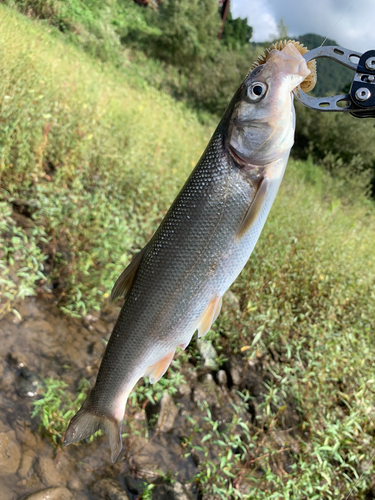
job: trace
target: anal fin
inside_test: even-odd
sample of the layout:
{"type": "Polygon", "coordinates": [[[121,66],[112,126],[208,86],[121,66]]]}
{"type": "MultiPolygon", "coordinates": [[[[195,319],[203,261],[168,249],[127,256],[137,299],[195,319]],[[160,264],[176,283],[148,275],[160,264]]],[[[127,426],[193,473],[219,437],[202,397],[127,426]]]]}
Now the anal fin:
{"type": "Polygon", "coordinates": [[[135,275],[141,262],[144,253],[147,246],[145,246],[133,259],[130,263],[122,273],[117,280],[112,290],[110,300],[112,301],[119,297],[124,296],[125,300],[129,293],[135,277],[135,275]]]}
{"type": "Polygon", "coordinates": [[[157,382],[164,375],[173,359],[174,354],[175,350],[171,352],[164,357],[152,365],[148,367],[144,375],[149,377],[150,383],[153,384],[157,382]]]}
{"type": "Polygon", "coordinates": [[[260,182],[258,189],[248,209],[237,233],[237,238],[240,238],[246,234],[259,216],[264,205],[264,202],[270,185],[270,181],[267,177],[263,177],[260,182]]]}
{"type": "Polygon", "coordinates": [[[211,300],[207,308],[203,314],[200,321],[198,328],[198,338],[204,336],[210,329],[212,325],[217,318],[220,312],[222,304],[222,297],[216,297],[211,300]]]}

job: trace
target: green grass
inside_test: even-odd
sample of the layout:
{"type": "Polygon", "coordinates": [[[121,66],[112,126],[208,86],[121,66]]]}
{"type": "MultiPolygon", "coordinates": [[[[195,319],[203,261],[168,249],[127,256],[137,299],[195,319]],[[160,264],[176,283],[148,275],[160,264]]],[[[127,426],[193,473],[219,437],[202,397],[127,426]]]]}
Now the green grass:
{"type": "Polygon", "coordinates": [[[3,310],[9,309],[12,299],[30,293],[33,281],[40,284],[44,274],[48,284],[54,283],[63,310],[73,315],[83,315],[90,309],[99,309],[118,275],[134,253],[144,245],[202,151],[209,137],[209,129],[200,124],[197,117],[182,104],[178,105],[169,97],[147,87],[142,89],[129,86],[123,76],[110,66],[97,68],[85,54],[50,37],[47,30],[26,21],[19,15],[0,6],[0,42],[2,49],[1,61],[3,77],[0,84],[2,130],[1,135],[0,168],[2,204],[2,233],[5,237],[5,255],[1,255],[5,268],[9,263],[15,278],[5,275],[3,286],[7,296],[2,295],[1,306],[3,310]],[[33,228],[21,229],[9,216],[9,207],[18,201],[31,218],[33,228]],[[19,244],[22,239],[25,256],[15,261],[19,244]],[[28,279],[22,277],[27,259],[31,261],[27,268],[28,279]]]}
{"type": "Polygon", "coordinates": [[[61,380],[54,380],[52,377],[45,380],[41,396],[39,399],[33,402],[33,411],[30,418],[39,417],[39,430],[49,437],[56,446],[61,445],[67,422],[71,419],[80,408],[87,395],[89,383],[86,379],[82,379],[79,384],[77,390],[77,395],[74,400],[67,392],[68,385],[61,380]]]}
{"type": "MultiPolygon", "coordinates": [[[[40,392],[40,397],[32,402],[33,410],[31,414],[31,418],[38,417],[39,423],[39,430],[45,435],[50,438],[55,446],[61,446],[63,436],[69,422],[81,407],[89,392],[90,386],[90,382],[84,378],[80,380],[76,389],[76,397],[69,393],[69,385],[62,380],[50,378],[45,379],[40,392]]],[[[130,394],[128,406],[131,408],[129,417],[127,420],[130,432],[124,432],[122,437],[133,436],[144,436],[148,437],[148,430],[147,426],[139,429],[134,424],[134,413],[145,407],[146,402],[153,404],[159,402],[165,392],[172,396],[177,393],[179,385],[184,382],[184,378],[180,372],[181,366],[179,360],[174,360],[168,374],[168,377],[164,377],[152,386],[146,378],[143,383],[137,385],[134,391],[130,394]]],[[[97,431],[90,439],[90,442],[95,436],[102,435],[101,431],[97,431]]]]}
{"type": "MultiPolygon", "coordinates": [[[[242,351],[246,358],[260,360],[269,376],[256,422],[233,420],[223,440],[210,415],[196,425],[196,437],[208,458],[202,462],[196,480],[206,495],[223,496],[234,485],[246,486],[243,499],[345,499],[353,487],[352,498],[365,499],[374,477],[375,367],[375,298],[374,205],[342,181],[335,180],[310,162],[290,162],[279,194],[252,258],[232,288],[242,306],[240,319],[222,313],[209,336],[223,358],[242,351]],[[293,407],[300,422],[283,444],[280,440],[284,411],[293,407]],[[210,458],[210,439],[202,440],[209,432],[218,443],[222,457],[210,458]],[[226,475],[220,462],[231,464],[226,475]],[[231,452],[237,456],[233,465],[231,452]]],[[[208,118],[205,125],[184,105],[142,83],[139,74],[127,79],[124,72],[97,62],[49,32],[50,27],[37,25],[0,5],[0,109],[1,249],[0,308],[3,313],[15,306],[17,299],[40,291],[48,293],[51,287],[63,312],[79,317],[91,309],[105,308],[113,283],[134,254],[147,242],[208,141],[216,122],[208,118]]],[[[170,377],[159,388],[142,387],[131,402],[140,409],[147,398],[157,398],[165,388],[171,392],[179,377],[170,377]]],[[[245,405],[251,400],[244,393],[245,405]]]]}

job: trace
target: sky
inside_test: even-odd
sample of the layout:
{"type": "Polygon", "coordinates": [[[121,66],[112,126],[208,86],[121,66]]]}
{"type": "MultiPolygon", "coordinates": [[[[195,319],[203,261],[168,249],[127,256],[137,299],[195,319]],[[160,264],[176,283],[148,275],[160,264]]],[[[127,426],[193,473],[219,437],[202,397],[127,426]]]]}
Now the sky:
{"type": "Polygon", "coordinates": [[[252,41],[261,42],[271,40],[278,33],[277,25],[282,17],[288,29],[288,34],[292,37],[309,33],[314,33],[336,40],[342,46],[358,52],[363,52],[370,49],[375,49],[375,0],[231,0],[231,8],[233,17],[247,17],[249,25],[253,27],[253,34],[252,41]]]}

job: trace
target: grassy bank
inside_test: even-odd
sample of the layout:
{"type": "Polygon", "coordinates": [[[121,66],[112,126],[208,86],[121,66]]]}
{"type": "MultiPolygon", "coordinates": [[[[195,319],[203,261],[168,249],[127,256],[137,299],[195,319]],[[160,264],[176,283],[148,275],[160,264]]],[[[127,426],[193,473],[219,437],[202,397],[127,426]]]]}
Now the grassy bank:
{"type": "MultiPolygon", "coordinates": [[[[186,106],[144,84],[139,76],[127,78],[111,66],[103,65],[49,33],[47,26],[40,26],[0,5],[0,100],[1,250],[1,312],[13,308],[16,300],[34,292],[53,293],[62,310],[72,315],[84,315],[87,311],[105,306],[114,281],[132,257],[150,237],[208,141],[216,122],[207,118],[205,127],[186,106]]],[[[251,362],[261,360],[269,375],[265,383],[256,421],[241,426],[234,420],[230,432],[237,437],[223,445],[229,468],[221,484],[222,492],[233,483],[248,484],[244,498],[344,499],[353,487],[353,498],[368,499],[375,470],[371,459],[374,448],[374,388],[375,372],[374,305],[375,255],[373,245],[375,222],[373,203],[346,190],[344,181],[336,181],[309,162],[291,162],[278,198],[252,258],[232,289],[241,302],[241,318],[223,313],[209,336],[224,359],[236,354],[251,362]],[[289,412],[297,415],[292,433],[279,440],[289,421],[282,416],[289,412]],[[238,440],[245,443],[244,453],[235,463],[229,456],[238,440]],[[277,462],[281,450],[285,450],[283,462],[277,462]]],[[[207,495],[214,492],[220,475],[211,475],[212,466],[203,460],[199,480],[207,495]]]]}
{"type": "Polygon", "coordinates": [[[29,292],[36,284],[52,289],[67,312],[83,315],[90,308],[98,309],[114,280],[133,253],[143,246],[199,156],[209,137],[209,129],[200,125],[196,116],[167,96],[147,87],[140,89],[135,82],[130,87],[123,76],[111,67],[98,67],[84,54],[50,37],[47,30],[34,25],[15,13],[1,6],[1,26],[0,41],[2,50],[1,117],[4,126],[1,133],[2,233],[5,237],[2,259],[11,264],[12,272],[3,277],[2,309],[7,308],[12,299],[29,292]],[[11,218],[10,206],[16,214],[16,220],[11,218]]]}

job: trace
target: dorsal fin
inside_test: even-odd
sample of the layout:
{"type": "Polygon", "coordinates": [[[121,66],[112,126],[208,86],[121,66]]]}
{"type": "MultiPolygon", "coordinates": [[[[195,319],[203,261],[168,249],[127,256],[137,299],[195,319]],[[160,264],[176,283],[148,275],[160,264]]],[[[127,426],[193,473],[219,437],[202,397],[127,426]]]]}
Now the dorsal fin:
{"type": "Polygon", "coordinates": [[[263,177],[260,182],[260,184],[251,204],[241,224],[237,234],[237,238],[240,238],[246,234],[253,224],[258,217],[263,207],[265,198],[269,189],[270,181],[267,177],[263,177]]]}
{"type": "Polygon", "coordinates": [[[164,375],[173,359],[174,354],[175,350],[171,352],[164,357],[152,365],[148,367],[144,375],[145,376],[149,377],[150,383],[153,384],[157,382],[164,375]]]}
{"type": "Polygon", "coordinates": [[[146,248],[146,245],[133,259],[127,267],[122,273],[117,280],[112,290],[110,300],[112,301],[119,297],[124,296],[125,300],[129,293],[134,280],[134,278],[139,266],[146,248]]]}
{"type": "Polygon", "coordinates": [[[198,338],[203,336],[210,330],[211,326],[216,319],[220,312],[222,304],[222,297],[216,297],[211,300],[207,308],[203,314],[200,321],[198,328],[198,338]]]}

